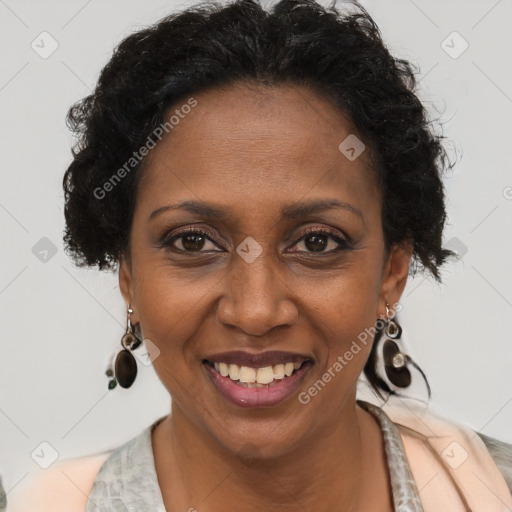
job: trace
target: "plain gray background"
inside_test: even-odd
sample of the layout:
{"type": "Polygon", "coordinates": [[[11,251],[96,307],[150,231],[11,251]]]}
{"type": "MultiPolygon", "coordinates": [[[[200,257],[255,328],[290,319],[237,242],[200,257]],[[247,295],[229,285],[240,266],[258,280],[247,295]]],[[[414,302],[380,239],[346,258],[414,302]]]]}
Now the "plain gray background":
{"type": "MultiPolygon", "coordinates": [[[[71,158],[72,138],[63,121],[70,104],[88,94],[115,46],[125,36],[179,8],[196,2],[179,3],[168,0],[120,1],[44,1],[0,0],[1,75],[0,82],[2,173],[0,194],[1,256],[0,291],[1,312],[0,355],[0,472],[8,492],[40,467],[30,456],[36,450],[55,450],[62,459],[110,449],[128,440],[170,409],[170,398],[151,368],[139,364],[139,374],[132,389],[108,391],[105,370],[110,357],[119,349],[126,316],[115,274],[76,269],[62,251],[63,209],[62,176],[71,158]],[[55,52],[45,58],[52,44],[59,44],[55,52]]],[[[424,369],[433,389],[432,408],[446,417],[512,443],[512,344],[510,338],[512,313],[511,240],[512,212],[512,166],[510,162],[512,99],[512,40],[510,36],[511,0],[462,1],[374,0],[361,2],[375,18],[392,53],[419,65],[421,96],[435,117],[441,115],[450,155],[459,162],[446,180],[449,220],[444,237],[447,245],[459,251],[463,260],[446,264],[441,287],[420,274],[409,281],[401,300],[405,347],[424,369]]],[[[415,373],[417,393],[423,389],[415,373]]]]}

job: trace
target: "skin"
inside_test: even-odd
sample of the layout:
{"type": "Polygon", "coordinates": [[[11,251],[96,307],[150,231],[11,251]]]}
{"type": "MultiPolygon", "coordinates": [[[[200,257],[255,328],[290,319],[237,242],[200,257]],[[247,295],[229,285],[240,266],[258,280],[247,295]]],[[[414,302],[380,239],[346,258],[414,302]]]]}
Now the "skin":
{"type": "Polygon", "coordinates": [[[306,406],[298,402],[297,393],[277,406],[260,409],[241,408],[229,402],[213,387],[201,362],[205,355],[239,348],[255,352],[272,349],[299,352],[315,361],[298,392],[307,391],[346,351],[361,332],[386,315],[385,304],[397,304],[405,286],[412,252],[411,245],[394,246],[385,254],[381,216],[381,200],[367,150],[352,162],[337,149],[342,140],[357,132],[349,119],[322,97],[304,86],[266,86],[248,84],[214,89],[194,96],[198,103],[148,155],[136,199],[129,252],[120,263],[120,287],[125,300],[134,310],[131,321],[140,323],[144,337],[156,345],[161,352],[152,364],[172,398],[172,412],[153,431],[152,440],[157,474],[167,511],[213,511],[242,510],[331,511],[393,510],[381,432],[373,417],[355,404],[356,384],[371,350],[371,340],[306,406]],[[332,209],[292,220],[279,219],[283,204],[335,197],[361,210],[365,220],[347,210],[332,209]],[[167,210],[147,221],[153,210],[185,200],[206,202],[233,215],[224,221],[178,210],[167,210]],[[330,237],[322,238],[328,244],[322,251],[315,240],[301,238],[308,227],[331,229],[334,236],[353,239],[352,250],[335,251],[338,243],[330,237]],[[212,236],[194,241],[175,240],[172,247],[156,247],[162,238],[191,227],[208,229],[212,236]],[[259,243],[263,252],[249,264],[235,250],[249,236],[259,243]]]}

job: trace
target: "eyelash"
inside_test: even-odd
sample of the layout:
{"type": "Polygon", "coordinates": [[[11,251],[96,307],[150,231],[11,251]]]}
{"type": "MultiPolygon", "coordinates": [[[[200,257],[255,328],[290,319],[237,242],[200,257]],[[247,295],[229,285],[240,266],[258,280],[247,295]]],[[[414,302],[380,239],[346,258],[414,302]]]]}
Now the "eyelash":
{"type": "MultiPolygon", "coordinates": [[[[308,235],[317,234],[327,235],[335,241],[339,245],[336,249],[325,252],[320,252],[316,253],[307,251],[298,251],[301,252],[305,252],[308,254],[332,254],[351,247],[348,241],[341,238],[331,230],[324,228],[312,227],[314,228],[308,228],[293,245],[294,246],[305,239],[308,235]]],[[[194,253],[194,251],[187,251],[171,246],[175,241],[181,238],[194,234],[204,236],[213,243],[216,244],[213,234],[203,228],[190,228],[185,231],[179,232],[170,237],[164,236],[158,246],[158,248],[168,247],[182,253],[194,253]]],[[[195,254],[199,254],[204,251],[199,251],[195,254]]],[[[221,251],[213,251],[217,253],[221,251]]]]}

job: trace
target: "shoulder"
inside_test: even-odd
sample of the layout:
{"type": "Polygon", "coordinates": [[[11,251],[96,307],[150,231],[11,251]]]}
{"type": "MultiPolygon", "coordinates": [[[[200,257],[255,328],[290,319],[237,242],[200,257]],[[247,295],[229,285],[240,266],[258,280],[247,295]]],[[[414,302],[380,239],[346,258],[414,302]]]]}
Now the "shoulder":
{"type": "Polygon", "coordinates": [[[26,483],[21,483],[9,494],[7,512],[84,512],[88,497],[90,493],[95,479],[101,467],[113,450],[93,455],[60,461],[49,468],[31,476],[26,483]]]}
{"type": "Polygon", "coordinates": [[[507,443],[486,435],[480,432],[476,432],[486,446],[486,447],[503,476],[512,494],[512,444],[507,443]]]}
{"type": "MultiPolygon", "coordinates": [[[[407,407],[393,406],[386,408],[386,412],[398,428],[407,448],[415,445],[419,448],[421,442],[428,444],[448,466],[456,469],[459,465],[453,465],[455,456],[460,462],[468,457],[471,461],[463,465],[473,464],[476,472],[479,467],[484,472],[490,475],[494,474],[499,479],[500,472],[508,489],[512,494],[512,445],[481,433],[470,427],[440,415],[437,411],[422,408],[407,403],[407,407]]],[[[421,451],[410,449],[411,453],[419,454],[421,451]]]]}

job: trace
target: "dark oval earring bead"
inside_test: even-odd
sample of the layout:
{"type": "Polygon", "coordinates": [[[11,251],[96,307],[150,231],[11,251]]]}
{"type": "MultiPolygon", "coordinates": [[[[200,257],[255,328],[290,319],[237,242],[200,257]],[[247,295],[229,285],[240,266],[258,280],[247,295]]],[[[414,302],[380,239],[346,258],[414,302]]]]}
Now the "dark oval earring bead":
{"type": "Polygon", "coordinates": [[[391,383],[397,387],[406,388],[410,386],[412,381],[412,377],[410,371],[405,367],[398,369],[392,369],[392,367],[386,367],[386,374],[391,383]]]}
{"type": "Polygon", "coordinates": [[[121,387],[125,388],[129,388],[133,383],[136,377],[137,373],[137,366],[136,361],[133,355],[127,350],[121,350],[118,354],[116,358],[115,365],[115,376],[117,381],[121,387]]]}
{"type": "Polygon", "coordinates": [[[393,358],[401,352],[397,344],[391,340],[386,340],[383,347],[384,368],[389,381],[395,386],[403,388],[410,386],[412,379],[411,373],[406,366],[403,366],[398,368],[393,365],[393,358]]]}
{"type": "Polygon", "coordinates": [[[113,379],[109,381],[108,385],[108,389],[110,390],[114,389],[117,385],[117,381],[114,379],[113,379]]]}

